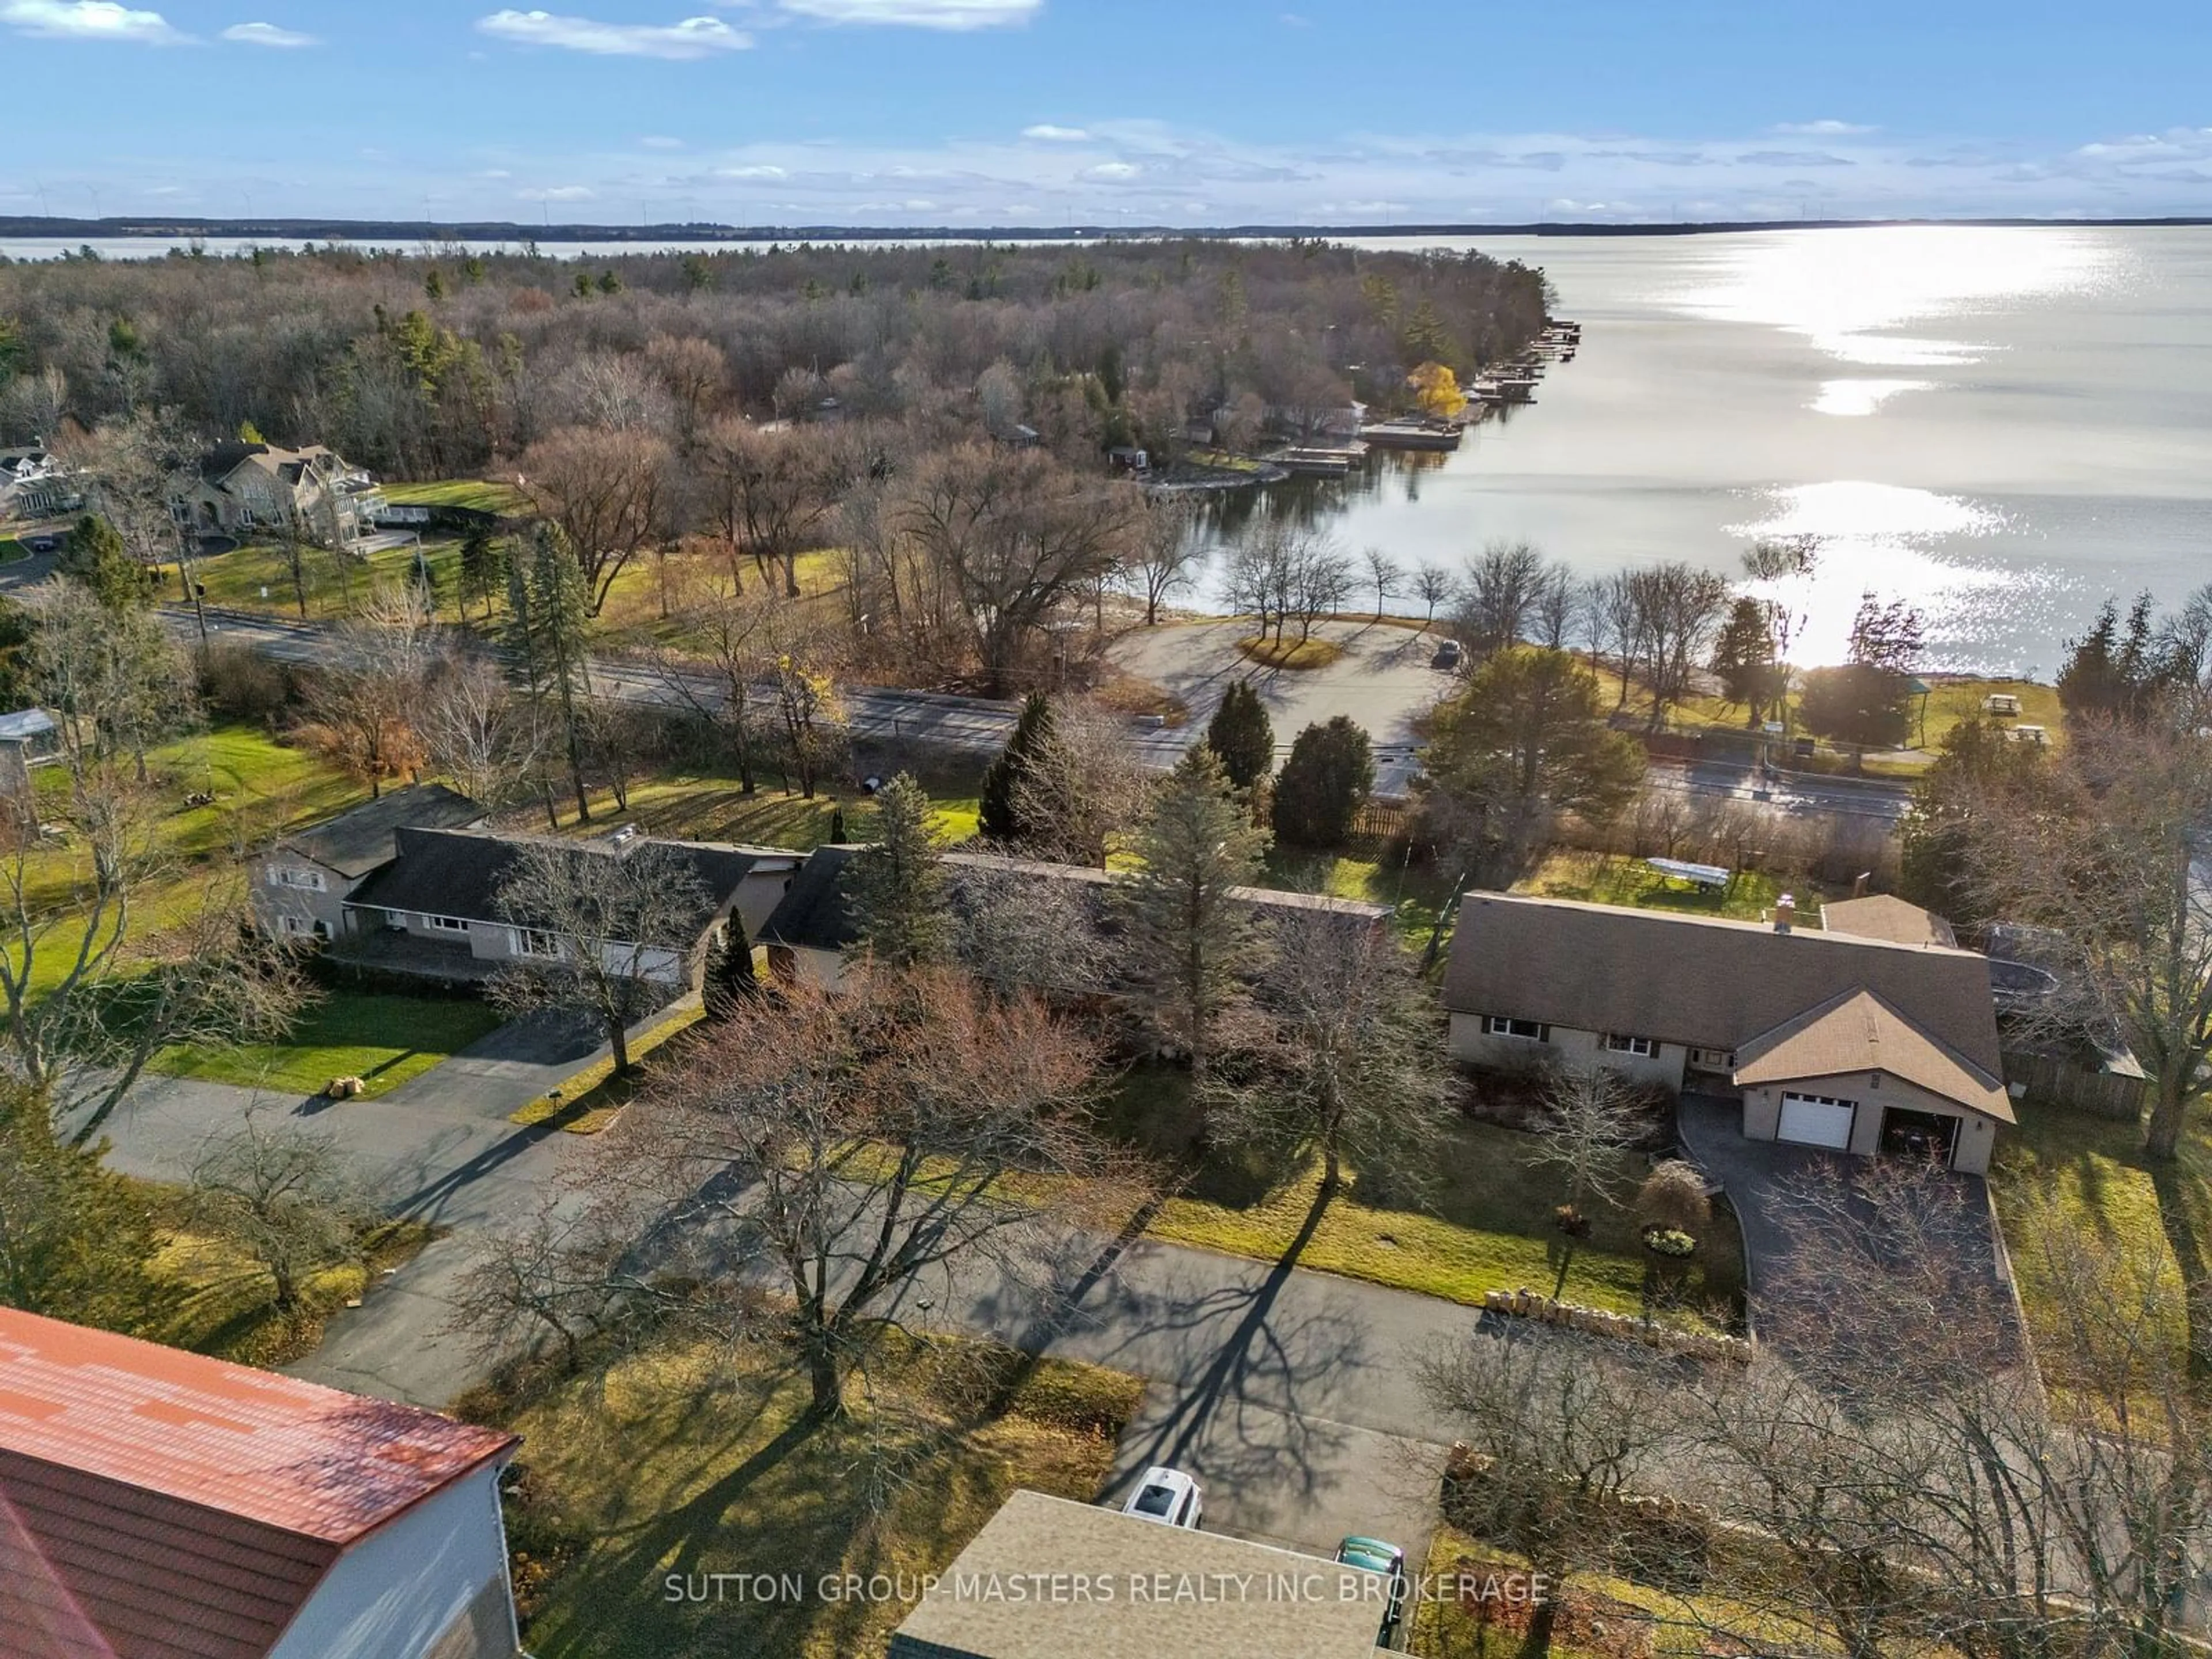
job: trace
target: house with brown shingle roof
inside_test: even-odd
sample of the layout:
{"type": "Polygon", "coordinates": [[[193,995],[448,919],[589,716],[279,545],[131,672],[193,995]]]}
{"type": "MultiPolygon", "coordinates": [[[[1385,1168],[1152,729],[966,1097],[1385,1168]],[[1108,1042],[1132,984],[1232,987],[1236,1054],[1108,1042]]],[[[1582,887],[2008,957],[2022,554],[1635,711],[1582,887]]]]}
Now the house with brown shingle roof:
{"type": "MultiPolygon", "coordinates": [[[[1532,897],[1475,893],[1463,901],[1443,991],[1455,1056],[1468,1066],[1515,1069],[1537,1064],[1598,1065],[1668,1091],[1741,1096],[1745,1135],[1870,1157],[1884,1152],[1934,1156],[1961,1172],[1985,1173],[1998,1128],[2015,1121],[2005,1083],[1987,958],[1936,940],[1924,926],[1888,927],[1905,938],[1798,928],[1787,898],[1767,924],[1532,897]]],[[[1901,920],[1887,911],[1867,918],[1868,929],[1901,920]]]]}
{"type": "Polygon", "coordinates": [[[21,1312],[0,1310],[0,1651],[15,1659],[511,1659],[520,1651],[497,1486],[517,1438],[436,1414],[21,1312]]]}

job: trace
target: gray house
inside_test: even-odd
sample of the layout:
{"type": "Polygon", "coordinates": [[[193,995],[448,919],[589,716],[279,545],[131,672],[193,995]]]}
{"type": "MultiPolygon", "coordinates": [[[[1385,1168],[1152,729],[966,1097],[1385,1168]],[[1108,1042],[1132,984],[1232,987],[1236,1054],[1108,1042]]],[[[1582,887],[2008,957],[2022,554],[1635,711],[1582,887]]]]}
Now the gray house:
{"type": "Polygon", "coordinates": [[[1960,1171],[1985,1172],[1998,1127],[2015,1121],[2004,1078],[1987,958],[1933,941],[1925,925],[1889,912],[1887,932],[1914,933],[1914,942],[1796,927],[1793,906],[1783,900],[1770,925],[1562,901],[1478,893],[1463,900],[1443,989],[1454,1056],[1470,1066],[1510,1069],[1540,1064],[1598,1065],[1666,1090],[1741,1097],[1744,1134],[1864,1156],[1895,1151],[1936,1156],[1960,1171]]]}
{"type": "MultiPolygon", "coordinates": [[[[1110,900],[1123,878],[1100,868],[957,851],[941,855],[949,913],[960,924],[982,908],[1024,904],[1025,894],[1055,905],[1052,914],[1094,937],[1070,939],[1060,959],[1039,959],[1024,978],[1036,989],[1058,993],[1115,992],[1110,978],[1095,981],[1076,967],[1100,957],[1099,941],[1109,939],[1115,927],[1110,900]]],[[[860,935],[844,888],[852,860],[864,849],[850,844],[817,848],[763,927],[750,935],[766,950],[769,969],[780,978],[835,985],[842,976],[846,953],[860,935]]],[[[1360,929],[1377,928],[1390,916],[1388,908],[1362,902],[1262,888],[1237,888],[1231,895],[1266,917],[1322,915],[1360,929]]]]}
{"type": "Polygon", "coordinates": [[[396,857],[398,835],[402,829],[461,829],[481,825],[487,815],[478,803],[441,784],[402,787],[282,839],[253,863],[249,878],[252,905],[258,926],[271,935],[331,941],[348,931],[346,902],[366,879],[396,857]]]}
{"type": "Polygon", "coordinates": [[[651,839],[624,831],[594,841],[500,835],[477,830],[404,826],[396,832],[394,854],[346,896],[335,955],[360,965],[453,981],[483,981],[508,961],[558,951],[559,942],[504,914],[500,896],[524,846],[549,845],[575,859],[626,859],[647,848],[672,848],[706,895],[682,945],[640,939],[623,953],[642,976],[675,987],[694,980],[707,947],[720,940],[732,915],[742,921],[750,940],[782,899],[787,882],[799,871],[800,855],[778,849],[651,839]]]}

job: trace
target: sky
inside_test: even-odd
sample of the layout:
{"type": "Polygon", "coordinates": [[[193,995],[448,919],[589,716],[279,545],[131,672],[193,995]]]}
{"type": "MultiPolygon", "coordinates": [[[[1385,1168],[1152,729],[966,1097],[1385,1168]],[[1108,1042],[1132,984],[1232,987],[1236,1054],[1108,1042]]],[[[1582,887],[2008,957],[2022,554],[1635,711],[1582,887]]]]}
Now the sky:
{"type": "Polygon", "coordinates": [[[0,171],[0,215],[471,219],[526,222],[1034,226],[1682,221],[1815,217],[2212,215],[2212,8],[2203,0],[0,0],[0,73],[9,135],[0,171]]]}

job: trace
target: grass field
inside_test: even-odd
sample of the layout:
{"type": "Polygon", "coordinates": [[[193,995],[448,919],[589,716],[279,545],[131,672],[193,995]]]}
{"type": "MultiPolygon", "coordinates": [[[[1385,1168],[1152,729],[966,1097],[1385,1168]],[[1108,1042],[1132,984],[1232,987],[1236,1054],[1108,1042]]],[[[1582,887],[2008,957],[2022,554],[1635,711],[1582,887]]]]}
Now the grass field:
{"type": "MultiPolygon", "coordinates": [[[[1839,1652],[1814,1625],[1778,1617],[1769,1607],[1748,1607],[1713,1595],[1686,1595],[1618,1577],[1577,1574],[1553,1593],[1563,1614],[1548,1650],[1554,1659],[1595,1659],[1596,1655],[1623,1650],[1624,1631],[1609,1631],[1601,1598],[1649,1617],[1654,1624],[1652,1650],[1660,1655],[1771,1652],[1805,1655],[1839,1652]]],[[[1522,1634],[1503,1620],[1490,1624],[1457,1600],[1439,1596],[1419,1603],[1409,1615],[1406,1650],[1432,1659],[1516,1659],[1524,1651],[1522,1634]]],[[[1439,1527],[1431,1540],[1425,1570],[1439,1584],[1464,1573],[1480,1583],[1496,1570],[1526,1569],[1526,1558],[1475,1539],[1448,1524],[1439,1527]]]]}
{"type": "Polygon", "coordinates": [[[1248,659],[1263,667],[1291,672],[1312,671],[1327,667],[1342,659],[1345,648],[1335,642],[1316,637],[1303,641],[1272,640],[1257,635],[1238,639],[1236,648],[1248,659]]]}
{"type": "Polygon", "coordinates": [[[1391,907],[1398,928],[1409,943],[1425,945],[1440,912],[1452,898],[1453,876],[1431,860],[1401,865],[1348,854],[1311,854],[1275,846],[1267,854],[1264,884],[1289,891],[1322,894],[1391,907]]]}
{"type": "MultiPolygon", "coordinates": [[[[159,746],[148,754],[148,774],[161,811],[155,834],[171,866],[134,893],[135,927],[151,933],[191,913],[209,883],[223,879],[228,861],[265,842],[289,825],[314,821],[366,797],[364,788],[315,756],[282,745],[257,727],[222,726],[159,746]],[[189,806],[186,798],[203,792],[215,797],[206,806],[189,806]]],[[[90,879],[90,850],[65,841],[40,849],[28,861],[26,898],[34,912],[60,912],[90,879]]],[[[68,785],[60,768],[48,768],[35,775],[41,798],[52,793],[58,805],[68,785]]],[[[62,969],[54,951],[47,949],[33,975],[34,988],[62,969]]],[[[76,936],[65,926],[55,936],[64,942],[76,936]]]]}
{"type": "Polygon", "coordinates": [[[473,479],[449,479],[408,483],[388,483],[380,487],[384,497],[394,505],[457,507],[510,515],[529,511],[527,497],[510,483],[473,479]]]}
{"type": "Polygon", "coordinates": [[[360,1261],[329,1267],[312,1275],[303,1285],[301,1305],[292,1316],[281,1315],[274,1306],[274,1282],[264,1268],[227,1243],[192,1231],[182,1188],[135,1181],[128,1183],[143,1197],[165,1241],[150,1265],[164,1303],[150,1324],[131,1334],[164,1344],[264,1368],[284,1365],[316,1347],[329,1317],[358,1298],[387,1270],[405,1264],[436,1234],[434,1229],[417,1222],[384,1223],[368,1229],[359,1237],[360,1261]]]}
{"type": "Polygon", "coordinates": [[[1116,1438],[1142,1393],[1137,1378],[1050,1360],[1025,1371],[1001,1352],[990,1356],[1000,1386],[981,1392],[955,1381],[962,1369],[921,1351],[883,1364],[849,1424],[810,1428],[801,1421],[804,1387],[761,1352],[670,1342],[555,1385],[519,1407],[483,1413],[525,1436],[519,1480],[507,1503],[529,1650],[541,1659],[701,1659],[738,1653],[763,1659],[872,1659],[912,1606],[900,1599],[824,1600],[817,1591],[824,1575],[929,1574],[945,1567],[1017,1486],[1090,1502],[1108,1477],[1116,1438]],[[660,1593],[666,1574],[718,1571],[797,1576],[799,1595],[672,1604],[660,1593]]]}
{"type": "MultiPolygon", "coordinates": [[[[758,789],[748,796],[732,776],[672,770],[631,787],[628,812],[616,816],[611,804],[594,799],[594,817],[635,822],[652,834],[671,836],[731,842],[809,851],[831,839],[835,817],[842,810],[844,836],[849,841],[866,841],[872,832],[876,810],[868,797],[821,792],[811,801],[781,789],[772,769],[757,774],[758,789]]],[[[926,769],[922,781],[933,798],[937,829],[949,843],[970,839],[977,831],[981,760],[971,766],[926,769]]]]}
{"type": "Polygon", "coordinates": [[[428,1071],[501,1024],[499,1015],[475,999],[415,997],[338,990],[327,993],[304,1012],[289,1035],[280,1042],[213,1049],[175,1048],[161,1051],[150,1068],[164,1073],[301,1096],[319,1092],[335,1078],[359,1076],[366,1084],[365,1097],[381,1095],[428,1071]]]}
{"type": "Polygon", "coordinates": [[[2141,1274],[2160,1292],[2166,1315],[2161,1329],[2168,1360],[2185,1363],[2190,1343],[2188,1303],[2212,1278],[2205,1251],[2212,1247],[2212,1137],[2199,1121],[2172,1164],[2154,1164],[2142,1153],[2140,1128],[2028,1102],[2022,1103],[2018,1129],[2002,1134],[1990,1180],[2032,1337],[2043,1360],[2046,1385],[2062,1397],[2078,1380],[2068,1376],[2062,1337],[2072,1320],[2064,1280],[2043,1241],[2087,1240],[2114,1253],[2126,1271],[2141,1274]]]}
{"type": "MultiPolygon", "coordinates": [[[[1749,921],[1760,921],[1779,894],[1779,884],[1773,876],[1756,872],[1739,872],[1726,889],[1718,890],[1694,887],[1666,877],[1641,860],[1569,849],[1550,853],[1534,872],[1516,886],[1513,891],[1547,897],[1749,921]]],[[[1799,908],[1808,916],[1814,906],[1808,902],[1799,908]]]]}
{"type": "MultiPolygon", "coordinates": [[[[1670,1285],[1652,1272],[1629,1213],[1603,1203],[1589,1206],[1595,1229],[1568,1252],[1551,1218],[1563,1196],[1553,1177],[1528,1171],[1528,1136],[1491,1123],[1457,1121],[1442,1148],[1425,1208],[1378,1206],[1360,1200],[1357,1182],[1334,1199],[1297,1258],[1299,1266],[1474,1305],[1488,1291],[1528,1287],[1626,1315],[1653,1312],[1672,1322],[1724,1327],[1733,1322],[1741,1298],[1741,1249],[1732,1220],[1717,1214],[1690,1273],[1670,1285]]],[[[1200,1167],[1181,1196],[1166,1199],[1147,1231],[1157,1238],[1271,1261],[1283,1259],[1307,1223],[1321,1183],[1317,1158],[1285,1172],[1217,1153],[1200,1167]]],[[[1196,1127],[1183,1073],[1139,1066],[1125,1077],[1110,1106],[1109,1121],[1118,1133],[1174,1163],[1191,1152],[1196,1127]]],[[[1644,1170],[1642,1159],[1624,1158],[1620,1188],[1631,1193],[1644,1170]]]]}
{"type": "MultiPolygon", "coordinates": [[[[192,577],[204,586],[207,605],[297,619],[301,613],[287,550],[276,544],[251,543],[229,552],[194,561],[192,577]]],[[[302,584],[307,592],[307,620],[330,621],[350,614],[380,587],[408,580],[416,556],[410,545],[379,551],[364,559],[337,556],[312,545],[302,548],[302,584]]],[[[441,616],[451,620],[458,615],[459,544],[452,538],[424,540],[422,561],[431,573],[441,616]]],[[[173,602],[179,594],[173,565],[163,567],[161,598],[173,602]]],[[[481,605],[470,605],[471,618],[481,619],[481,605]]]]}
{"type": "Polygon", "coordinates": [[[0,538],[0,563],[8,562],[27,556],[27,550],[18,539],[12,538],[0,538]]]}

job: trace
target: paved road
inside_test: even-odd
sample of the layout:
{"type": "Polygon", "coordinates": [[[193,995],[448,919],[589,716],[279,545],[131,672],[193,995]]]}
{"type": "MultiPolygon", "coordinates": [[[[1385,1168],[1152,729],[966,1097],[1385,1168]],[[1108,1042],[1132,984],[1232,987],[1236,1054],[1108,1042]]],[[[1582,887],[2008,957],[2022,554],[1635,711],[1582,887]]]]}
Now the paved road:
{"type": "MultiPolygon", "coordinates": [[[[1378,795],[1402,798],[1419,773],[1413,721],[1455,684],[1451,675],[1430,665],[1437,636],[1389,624],[1324,623],[1316,632],[1345,647],[1346,656],[1326,669],[1291,672],[1257,668],[1235,650],[1246,623],[1208,623],[1166,625],[1127,635],[1113,653],[1122,667],[1166,685],[1192,709],[1192,718],[1181,728],[1134,731],[1131,738],[1149,765],[1168,770],[1201,734],[1233,678],[1251,679],[1269,707],[1282,755],[1304,726],[1345,713],[1358,721],[1375,738],[1378,795]]],[[[1662,763],[1651,769],[1653,784],[1702,797],[1728,799],[1786,815],[1839,815],[1893,822],[1904,811],[1910,789],[1900,782],[1780,773],[1763,776],[1753,766],[1717,762],[1662,763]]],[[[1019,709],[1016,702],[892,688],[844,687],[850,732],[858,739],[892,746],[908,742],[994,757],[1010,738],[1019,709]]],[[[327,628],[248,612],[210,610],[207,617],[211,639],[242,644],[282,660],[310,664],[325,659],[333,648],[327,628]]],[[[595,682],[610,696],[660,707],[683,707],[689,697],[713,705],[721,694],[712,676],[689,676],[683,694],[672,689],[663,670],[602,658],[592,665],[595,682]]],[[[198,625],[190,608],[170,604],[162,612],[172,629],[189,637],[198,625]]]]}
{"type": "Polygon", "coordinates": [[[1252,684],[1269,713],[1280,756],[1304,726],[1346,714],[1368,732],[1376,747],[1378,794],[1402,796],[1416,771],[1414,722],[1458,683],[1453,672],[1431,665],[1442,636],[1392,623],[1322,623],[1314,635],[1340,647],[1344,654],[1326,667],[1293,672],[1255,665],[1237,649],[1237,641],[1253,631],[1249,620],[1172,623],[1131,631],[1109,653],[1118,667],[1167,688],[1192,711],[1187,730],[1202,732],[1233,682],[1252,684]]]}
{"type": "MultiPolygon", "coordinates": [[[[1347,1532],[1374,1532],[1414,1549],[1426,1538],[1446,1430],[1425,1405],[1405,1360],[1408,1350],[1474,1322],[1470,1310],[1361,1283],[1179,1247],[1079,1237],[1063,1240],[1053,1277],[1070,1295],[1048,1297],[1035,1279],[978,1264],[950,1279],[913,1287],[902,1315],[917,1322],[1125,1370],[1151,1380],[1144,1409],[1121,1446],[1117,1480],[1156,1462],[1188,1468],[1207,1486],[1209,1526],[1326,1553],[1347,1532]]],[[[425,1404],[441,1404],[479,1378],[484,1368],[463,1343],[441,1333],[472,1231],[511,1224],[574,1160],[587,1172],[603,1142],[505,1123],[441,1096],[436,1072],[379,1101],[332,1105],[184,1079],[154,1079],[132,1093],[109,1123],[113,1166],[145,1177],[177,1179],[205,1139],[252,1107],[301,1114],[330,1132],[391,1208],[454,1230],[332,1324],[323,1346],[292,1370],[337,1387],[425,1404]]]]}

